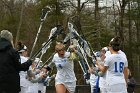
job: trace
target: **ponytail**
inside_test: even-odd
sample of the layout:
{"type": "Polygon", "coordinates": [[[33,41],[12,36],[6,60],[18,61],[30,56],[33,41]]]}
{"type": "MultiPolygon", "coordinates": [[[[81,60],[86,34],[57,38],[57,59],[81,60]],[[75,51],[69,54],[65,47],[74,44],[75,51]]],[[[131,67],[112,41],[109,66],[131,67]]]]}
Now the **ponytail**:
{"type": "Polygon", "coordinates": [[[113,38],[110,42],[109,44],[112,48],[114,51],[119,51],[120,49],[121,44],[121,40],[120,37],[116,36],[118,37],[113,38]]]}

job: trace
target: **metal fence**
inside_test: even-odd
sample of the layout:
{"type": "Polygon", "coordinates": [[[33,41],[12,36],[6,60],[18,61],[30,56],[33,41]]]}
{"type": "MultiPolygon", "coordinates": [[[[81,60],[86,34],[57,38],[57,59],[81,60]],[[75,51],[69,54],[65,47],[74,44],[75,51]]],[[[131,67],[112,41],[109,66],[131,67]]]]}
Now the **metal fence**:
{"type": "MultiPolygon", "coordinates": [[[[88,85],[78,85],[77,84],[75,93],[90,93],[90,86],[88,85]]],[[[46,93],[56,93],[55,90],[55,86],[47,86],[46,89],[46,93]]],[[[135,93],[140,93],[140,84],[137,84],[135,89],[135,93]]]]}
{"type": "Polygon", "coordinates": [[[135,92],[133,93],[140,93],[140,84],[137,84],[135,90],[135,92]]]}
{"type": "MultiPolygon", "coordinates": [[[[78,85],[77,84],[75,93],[90,93],[90,86],[88,85],[78,85]]],[[[46,93],[56,93],[55,88],[55,86],[47,86],[46,89],[46,93]]]]}

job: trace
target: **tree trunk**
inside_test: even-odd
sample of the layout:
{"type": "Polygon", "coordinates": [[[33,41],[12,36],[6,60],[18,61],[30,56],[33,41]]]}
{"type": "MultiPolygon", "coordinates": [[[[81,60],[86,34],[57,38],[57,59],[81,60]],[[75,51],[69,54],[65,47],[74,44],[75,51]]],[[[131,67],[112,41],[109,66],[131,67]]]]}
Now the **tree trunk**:
{"type": "Polygon", "coordinates": [[[77,14],[75,22],[75,24],[80,35],[81,33],[82,30],[81,29],[81,7],[80,3],[81,5],[81,0],[77,0],[77,14]]]}
{"type": "Polygon", "coordinates": [[[131,12],[130,7],[130,1],[128,5],[129,11],[128,9],[129,15],[128,14],[129,20],[129,26],[128,24],[129,32],[129,42],[128,40],[129,44],[129,51],[128,49],[129,53],[128,51],[128,57],[126,58],[128,58],[131,65],[129,66],[131,66],[130,69],[131,69],[131,71],[134,66],[133,61],[132,57],[133,59],[132,50],[132,44],[133,46],[132,41],[132,28],[131,24],[132,25],[131,18],[131,14],[130,10],[131,12]]]}
{"type": "Polygon", "coordinates": [[[23,16],[24,7],[26,0],[24,0],[22,1],[21,12],[19,21],[19,25],[17,31],[15,42],[15,48],[19,39],[20,33],[20,29],[22,24],[23,16]]]}
{"type": "Polygon", "coordinates": [[[137,52],[136,50],[137,57],[136,57],[138,65],[138,71],[137,69],[138,73],[140,70],[140,66],[139,68],[140,64],[140,53],[139,55],[140,47],[140,1],[139,0],[137,1],[138,5],[138,12],[137,17],[138,17],[136,21],[137,21],[137,26],[136,24],[137,32],[136,33],[137,37],[136,35],[137,39],[137,43],[136,41],[137,45],[136,48],[137,52]]]}
{"type": "Polygon", "coordinates": [[[124,26],[124,22],[123,24],[124,20],[124,15],[125,7],[127,3],[127,0],[124,0],[120,1],[120,9],[121,7],[120,12],[119,17],[120,15],[119,22],[119,35],[122,41],[122,50],[124,50],[124,28],[123,30],[124,26]],[[122,2],[122,3],[121,4],[121,2],[122,2]]]}
{"type": "Polygon", "coordinates": [[[100,50],[101,49],[100,40],[100,35],[99,22],[99,0],[95,0],[95,23],[96,23],[95,27],[95,31],[97,35],[96,40],[97,50],[100,50]]]}

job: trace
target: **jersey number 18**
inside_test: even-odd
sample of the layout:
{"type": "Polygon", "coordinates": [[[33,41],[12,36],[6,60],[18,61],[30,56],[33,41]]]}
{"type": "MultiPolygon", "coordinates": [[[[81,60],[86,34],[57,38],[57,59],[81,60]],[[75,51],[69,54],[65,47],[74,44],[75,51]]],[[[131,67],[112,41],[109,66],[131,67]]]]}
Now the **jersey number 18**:
{"type": "Polygon", "coordinates": [[[119,72],[122,73],[123,72],[124,64],[123,62],[117,62],[113,63],[115,64],[115,72],[119,72]]]}

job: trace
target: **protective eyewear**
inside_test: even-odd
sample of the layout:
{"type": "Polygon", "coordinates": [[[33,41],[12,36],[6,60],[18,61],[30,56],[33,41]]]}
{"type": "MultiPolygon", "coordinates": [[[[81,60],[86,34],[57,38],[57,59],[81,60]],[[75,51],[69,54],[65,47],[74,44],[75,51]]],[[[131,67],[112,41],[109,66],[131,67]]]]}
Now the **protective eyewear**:
{"type": "Polygon", "coordinates": [[[60,51],[64,51],[64,48],[60,49],[57,49],[58,53],[60,51]]]}

